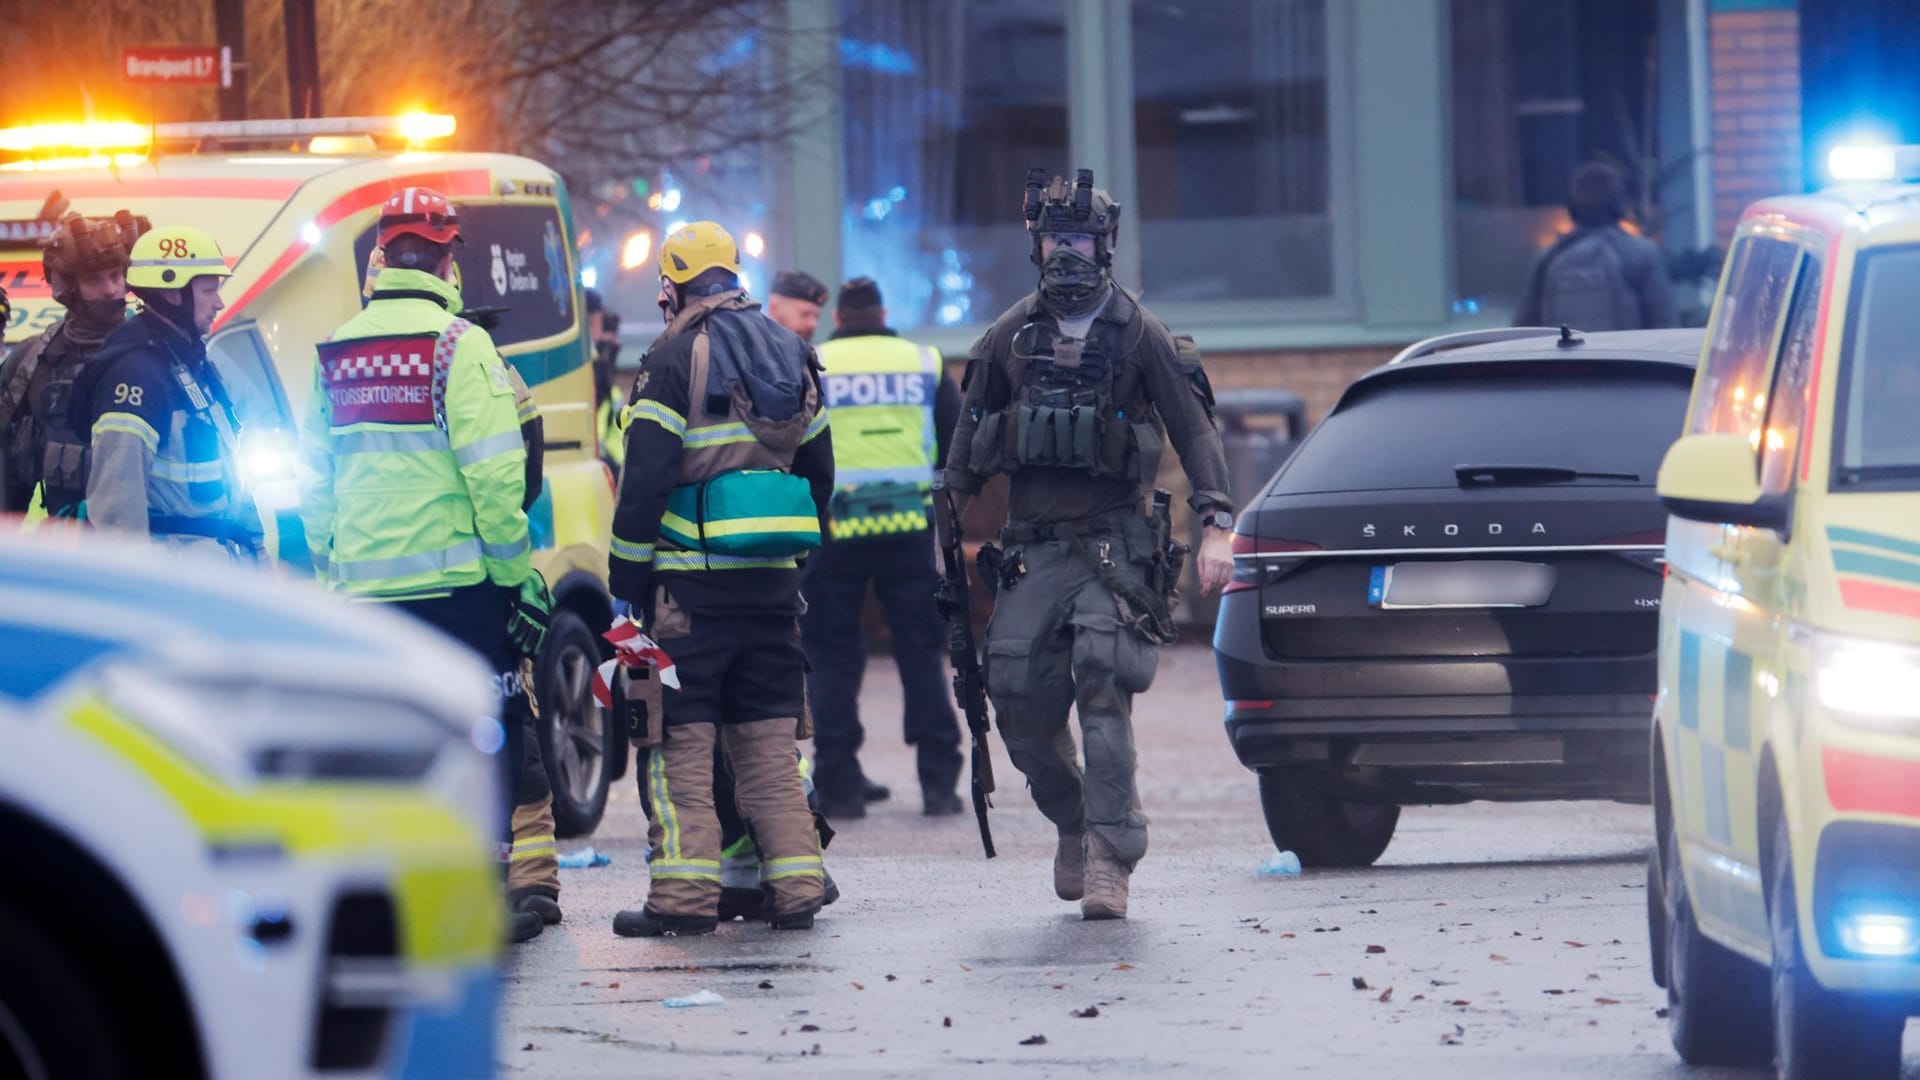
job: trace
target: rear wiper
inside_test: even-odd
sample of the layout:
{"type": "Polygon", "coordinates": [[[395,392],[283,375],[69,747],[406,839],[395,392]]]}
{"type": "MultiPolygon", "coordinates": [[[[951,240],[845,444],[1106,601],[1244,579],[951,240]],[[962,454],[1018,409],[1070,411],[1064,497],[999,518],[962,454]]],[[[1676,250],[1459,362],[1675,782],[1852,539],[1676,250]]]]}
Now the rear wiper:
{"type": "Polygon", "coordinates": [[[1487,464],[1469,465],[1464,464],[1453,467],[1457,481],[1461,487],[1507,485],[1526,485],[1560,483],[1583,479],[1610,480],[1636,483],[1641,479],[1637,474],[1627,473],[1583,471],[1561,466],[1529,464],[1487,464]]]}

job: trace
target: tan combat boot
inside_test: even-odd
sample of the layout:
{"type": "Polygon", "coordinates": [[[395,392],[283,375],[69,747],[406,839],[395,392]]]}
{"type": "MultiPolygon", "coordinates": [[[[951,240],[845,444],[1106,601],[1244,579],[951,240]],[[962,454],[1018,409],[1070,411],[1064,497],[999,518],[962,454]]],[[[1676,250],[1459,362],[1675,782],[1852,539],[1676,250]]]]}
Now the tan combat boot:
{"type": "Polygon", "coordinates": [[[1053,867],[1055,893],[1061,900],[1080,900],[1085,892],[1087,862],[1086,834],[1061,831],[1053,867]]]}
{"type": "Polygon", "coordinates": [[[1106,843],[1094,833],[1087,836],[1085,872],[1085,890],[1081,905],[1084,920],[1125,919],[1127,912],[1130,871],[1120,863],[1106,843]]]}

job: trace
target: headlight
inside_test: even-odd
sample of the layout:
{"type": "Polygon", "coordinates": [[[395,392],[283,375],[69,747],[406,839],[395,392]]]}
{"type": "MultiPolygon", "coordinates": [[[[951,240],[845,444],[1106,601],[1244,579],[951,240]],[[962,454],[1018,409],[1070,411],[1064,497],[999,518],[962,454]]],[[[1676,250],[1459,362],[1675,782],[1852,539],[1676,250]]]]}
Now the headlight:
{"type": "Polygon", "coordinates": [[[189,679],[120,667],[104,675],[104,694],[121,712],[137,720],[170,745],[235,785],[261,780],[399,783],[422,781],[449,748],[472,754],[466,729],[408,703],[393,698],[326,691],[322,688],[285,686],[246,679],[189,679]]]}
{"type": "Polygon", "coordinates": [[[1864,727],[1886,727],[1920,719],[1920,647],[1816,633],[1813,644],[1814,678],[1819,703],[1845,721],[1864,727]]]}

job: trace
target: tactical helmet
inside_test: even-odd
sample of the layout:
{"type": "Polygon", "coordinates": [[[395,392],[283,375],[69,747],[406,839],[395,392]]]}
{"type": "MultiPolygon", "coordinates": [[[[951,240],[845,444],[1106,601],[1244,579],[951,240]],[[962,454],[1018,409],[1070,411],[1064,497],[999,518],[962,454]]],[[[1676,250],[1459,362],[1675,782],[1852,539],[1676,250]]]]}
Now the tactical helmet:
{"type": "Polygon", "coordinates": [[[210,235],[199,228],[175,225],[154,229],[142,235],[133,246],[127,276],[128,287],[135,289],[174,289],[186,287],[193,279],[204,276],[229,277],[230,273],[221,250],[210,235]]]}
{"type": "Polygon", "coordinates": [[[1110,266],[1122,208],[1105,190],[1093,187],[1093,170],[1079,169],[1071,186],[1059,175],[1047,180],[1044,168],[1035,167],[1028,170],[1023,206],[1027,229],[1032,237],[1031,260],[1037,265],[1042,263],[1041,236],[1051,233],[1089,234],[1095,238],[1096,260],[1101,267],[1110,266]]]}
{"type": "Polygon", "coordinates": [[[407,187],[393,194],[382,206],[378,225],[377,244],[383,247],[398,235],[415,235],[437,244],[450,244],[460,239],[458,216],[449,198],[434,189],[423,187],[407,187]]]}
{"type": "Polygon", "coordinates": [[[658,258],[659,274],[677,285],[686,285],[708,269],[724,269],[738,277],[741,273],[739,248],[730,233],[717,223],[710,221],[696,221],[668,234],[662,242],[658,258]]]}
{"type": "Polygon", "coordinates": [[[70,309],[78,299],[78,278],[90,273],[128,269],[132,250],[140,237],[152,228],[149,220],[122,209],[109,219],[90,219],[78,213],[70,213],[55,230],[43,249],[43,275],[56,299],[70,309]]]}

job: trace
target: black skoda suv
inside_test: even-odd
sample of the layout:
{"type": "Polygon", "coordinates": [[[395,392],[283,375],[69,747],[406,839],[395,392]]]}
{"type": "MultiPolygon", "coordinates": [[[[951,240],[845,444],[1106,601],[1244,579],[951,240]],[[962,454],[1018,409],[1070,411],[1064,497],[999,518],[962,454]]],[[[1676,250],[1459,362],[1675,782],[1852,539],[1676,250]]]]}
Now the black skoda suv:
{"type": "Polygon", "coordinates": [[[1222,601],[1214,638],[1228,736],[1240,761],[1258,774],[1263,811],[1274,842],[1309,866],[1364,866],[1376,861],[1391,839],[1402,806],[1487,800],[1648,799],[1647,748],[1667,518],[1654,490],[1658,463],[1682,426],[1702,341],[1700,330],[1594,333],[1516,329],[1455,334],[1420,343],[1357,381],[1241,515],[1234,540],[1235,569],[1222,601]]]}

